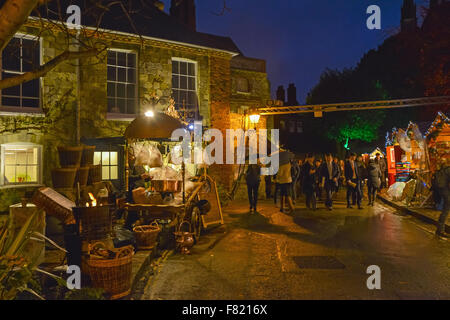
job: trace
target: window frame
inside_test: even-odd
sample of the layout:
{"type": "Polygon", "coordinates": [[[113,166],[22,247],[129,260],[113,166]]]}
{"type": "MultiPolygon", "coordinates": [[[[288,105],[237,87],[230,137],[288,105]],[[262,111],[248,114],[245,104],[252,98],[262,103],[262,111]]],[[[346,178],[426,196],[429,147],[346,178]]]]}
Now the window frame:
{"type": "Polygon", "coordinates": [[[252,91],[251,89],[250,80],[245,77],[239,77],[239,76],[235,78],[236,88],[236,92],[237,94],[246,95],[251,95],[252,91]],[[246,82],[248,91],[243,91],[239,90],[239,84],[238,84],[240,80],[245,80],[246,82]]]}
{"type": "MultiPolygon", "coordinates": [[[[42,77],[39,77],[39,98],[38,96],[39,108],[28,107],[8,106],[2,104],[2,92],[0,89],[0,115],[16,115],[39,114],[43,114],[42,105],[42,93],[43,81],[42,77]]],[[[18,32],[12,37],[15,38],[39,41],[39,63],[42,67],[43,61],[43,41],[42,37],[30,34],[22,33],[18,32]]],[[[2,79],[3,66],[2,65],[2,58],[0,54],[0,79],[2,79]]],[[[26,72],[6,71],[10,73],[22,74],[26,72]]],[[[22,95],[20,95],[20,99],[22,99],[22,95]]],[[[19,60],[22,61],[22,59],[19,60]]]]}
{"type": "Polygon", "coordinates": [[[104,166],[102,158],[103,160],[102,154],[105,153],[109,153],[109,165],[104,165],[109,168],[109,178],[111,177],[111,167],[116,167],[117,169],[117,177],[116,179],[105,179],[103,176],[103,170],[102,173],[102,180],[116,182],[120,181],[120,165],[119,161],[120,153],[118,150],[95,150],[94,153],[94,159],[95,157],[95,153],[100,153],[100,163],[99,163],[102,167],[102,171],[104,166]],[[112,152],[117,153],[117,164],[115,165],[111,165],[111,153],[114,153],[112,152]]]}
{"type": "MultiPolygon", "coordinates": [[[[139,104],[140,100],[139,95],[139,54],[136,50],[117,48],[108,48],[107,51],[110,51],[126,53],[133,53],[136,57],[136,62],[135,71],[136,69],[135,78],[136,76],[135,83],[135,101],[136,99],[135,112],[133,113],[115,113],[109,111],[108,102],[108,92],[106,92],[107,120],[130,121],[134,120],[139,113],[140,106],[139,104]]],[[[108,82],[124,83],[116,80],[108,80],[108,75],[107,73],[106,82],[106,89],[107,91],[108,82]]],[[[108,54],[106,60],[106,67],[108,70],[108,66],[113,66],[108,64],[108,54]]],[[[127,84],[131,84],[132,83],[124,82],[127,84]]],[[[126,67],[127,71],[130,67],[126,67]]],[[[117,99],[117,91],[116,95],[115,99],[117,99]]],[[[115,66],[117,69],[117,63],[115,66]]]]}
{"type": "Polygon", "coordinates": [[[15,142],[13,143],[6,143],[0,145],[0,187],[16,187],[27,186],[42,185],[43,173],[43,147],[42,145],[26,142],[15,142]],[[6,148],[36,148],[38,153],[37,174],[37,181],[21,183],[19,182],[10,183],[5,183],[5,154],[6,148]]]}
{"type": "MultiPolygon", "coordinates": [[[[189,92],[195,92],[196,98],[196,104],[198,105],[194,106],[194,112],[194,113],[198,111],[195,109],[197,106],[200,110],[199,101],[199,85],[200,83],[199,78],[200,80],[199,74],[198,61],[186,58],[176,57],[172,57],[171,59],[172,67],[171,74],[171,78],[175,75],[181,76],[181,73],[174,74],[173,69],[173,63],[174,61],[179,62],[183,62],[190,63],[194,64],[195,76],[195,90],[176,88],[173,87],[173,81],[171,80],[171,84],[172,94],[174,94],[174,90],[177,90],[189,92]]],[[[189,77],[193,77],[187,74],[185,76],[189,77]]],[[[178,110],[177,111],[181,113],[182,111],[178,110]]],[[[174,98],[175,102],[177,101],[174,98]]]]}

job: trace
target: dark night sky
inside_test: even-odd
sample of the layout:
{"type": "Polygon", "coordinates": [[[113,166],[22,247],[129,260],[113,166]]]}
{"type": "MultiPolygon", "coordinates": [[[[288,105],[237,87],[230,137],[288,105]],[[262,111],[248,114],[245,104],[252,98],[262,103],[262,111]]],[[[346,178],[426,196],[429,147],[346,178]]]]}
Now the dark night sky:
{"type": "MultiPolygon", "coordinates": [[[[286,86],[293,81],[297,87],[297,100],[304,104],[307,92],[318,82],[320,75],[325,68],[342,68],[355,66],[364,53],[382,43],[385,38],[399,28],[402,0],[226,0],[231,11],[219,16],[213,14],[221,11],[223,0],[196,0],[197,12],[197,31],[232,37],[245,56],[266,59],[273,97],[278,84],[286,86]],[[373,4],[381,7],[381,30],[368,30],[366,26],[366,8],[373,4]]],[[[170,0],[164,0],[166,12],[170,7],[170,0]]],[[[424,0],[415,0],[419,10],[419,4],[424,4],[424,0]]]]}

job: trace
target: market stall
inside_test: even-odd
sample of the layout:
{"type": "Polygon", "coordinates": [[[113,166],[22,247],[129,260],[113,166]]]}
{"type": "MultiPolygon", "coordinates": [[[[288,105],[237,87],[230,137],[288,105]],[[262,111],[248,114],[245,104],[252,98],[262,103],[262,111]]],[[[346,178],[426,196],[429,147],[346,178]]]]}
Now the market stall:
{"type": "Polygon", "coordinates": [[[438,159],[445,159],[447,162],[450,161],[450,119],[443,113],[439,112],[435,119],[428,130],[425,135],[427,143],[430,164],[430,168],[431,172],[435,172],[438,159]]]}
{"type": "MultiPolygon", "coordinates": [[[[127,128],[125,132],[127,158],[125,162],[126,174],[126,189],[132,196],[121,206],[128,212],[137,212],[139,219],[135,225],[149,225],[157,220],[167,221],[180,232],[193,235],[194,242],[199,239],[202,228],[206,226],[204,217],[213,207],[220,217],[219,223],[223,223],[221,210],[214,180],[206,174],[206,167],[201,176],[196,176],[196,168],[192,165],[182,162],[180,166],[172,162],[172,151],[177,148],[181,149],[178,142],[174,142],[170,140],[173,131],[177,129],[185,129],[184,124],[178,119],[164,113],[151,111],[142,116],[135,119],[127,128]],[[143,186],[130,185],[130,179],[133,175],[133,171],[138,171],[145,180],[143,186]],[[207,199],[210,194],[216,195],[207,199]],[[211,199],[216,199],[211,205],[211,199]],[[140,172],[135,168],[140,167],[140,172]]],[[[187,249],[181,252],[188,253],[187,249]]]]}

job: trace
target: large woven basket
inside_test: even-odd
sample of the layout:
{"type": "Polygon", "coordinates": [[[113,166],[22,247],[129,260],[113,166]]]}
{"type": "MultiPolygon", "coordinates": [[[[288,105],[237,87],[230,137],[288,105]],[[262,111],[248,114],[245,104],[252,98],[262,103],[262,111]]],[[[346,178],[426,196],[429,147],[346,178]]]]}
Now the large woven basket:
{"type": "Polygon", "coordinates": [[[58,168],[51,171],[52,175],[52,180],[54,189],[55,188],[71,188],[73,187],[77,171],[77,168],[58,168]]]}
{"type": "Polygon", "coordinates": [[[93,165],[94,158],[94,154],[96,147],[94,146],[83,146],[83,148],[81,160],[81,166],[88,166],[93,165]]]}
{"type": "Polygon", "coordinates": [[[87,166],[88,167],[83,167],[77,168],[74,184],[74,187],[76,187],[78,182],[79,182],[80,186],[86,186],[88,181],[89,167],[87,166]]]}
{"type": "Polygon", "coordinates": [[[47,187],[43,187],[35,191],[32,198],[32,202],[39,208],[45,210],[46,214],[55,217],[61,221],[65,224],[75,224],[75,219],[73,213],[72,208],[75,207],[75,203],[52,189],[47,187]]]}
{"type": "Polygon", "coordinates": [[[101,240],[105,239],[113,234],[112,223],[112,216],[109,209],[109,206],[97,206],[95,207],[79,207],[73,208],[73,212],[79,226],[79,232],[82,240],[89,241],[101,240]]]}
{"type": "Polygon", "coordinates": [[[92,185],[94,183],[101,182],[102,180],[102,166],[100,165],[93,165],[89,167],[88,181],[88,185],[92,185]]]}
{"type": "Polygon", "coordinates": [[[118,299],[126,296],[131,293],[132,260],[132,258],[134,253],[133,246],[128,246],[118,249],[114,249],[115,257],[112,259],[106,259],[98,257],[98,250],[106,249],[106,246],[101,242],[95,242],[90,248],[90,257],[86,261],[89,274],[93,287],[97,288],[101,288],[114,299],[118,299]]]}
{"type": "Polygon", "coordinates": [[[135,236],[138,249],[143,250],[151,250],[156,246],[157,238],[161,230],[157,223],[154,222],[150,225],[145,225],[134,227],[133,229],[135,236]]]}
{"type": "Polygon", "coordinates": [[[58,149],[59,159],[61,168],[62,167],[79,167],[83,150],[82,146],[71,147],[67,146],[59,146],[58,149]]]}

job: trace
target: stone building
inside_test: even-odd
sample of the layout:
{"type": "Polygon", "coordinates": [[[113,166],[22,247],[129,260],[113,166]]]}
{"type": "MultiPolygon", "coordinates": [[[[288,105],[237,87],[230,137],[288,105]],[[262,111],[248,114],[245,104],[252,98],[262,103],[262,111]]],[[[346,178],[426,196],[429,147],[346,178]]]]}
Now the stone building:
{"type": "MultiPolygon", "coordinates": [[[[137,10],[131,15],[132,24],[116,20],[117,12],[107,12],[99,28],[84,28],[94,35],[87,40],[106,44],[107,49],[92,57],[78,61],[69,60],[60,64],[43,77],[12,88],[4,89],[0,94],[0,205],[0,211],[4,211],[6,205],[19,200],[23,191],[42,185],[51,185],[51,169],[58,166],[57,146],[95,139],[109,141],[97,147],[97,159],[106,159],[102,164],[105,169],[103,179],[115,181],[119,186],[124,178],[124,151],[111,146],[111,138],[122,136],[127,125],[137,116],[145,112],[150,106],[163,111],[172,101],[187,121],[201,120],[204,127],[215,128],[224,131],[229,128],[245,128],[245,109],[265,105],[270,96],[270,87],[265,67],[265,61],[244,56],[231,38],[196,32],[194,0],[172,1],[171,15],[165,14],[161,1],[149,0],[142,12],[137,10]]],[[[30,70],[32,60],[35,64],[43,64],[63,52],[67,45],[67,33],[53,23],[45,22],[31,16],[2,54],[2,76],[6,77],[30,70]]],[[[232,185],[236,166],[216,165],[210,171],[227,191],[232,185]]],[[[266,127],[266,121],[261,118],[258,127],[266,127]]],[[[91,25],[83,20],[82,24],[91,25]]]]}

